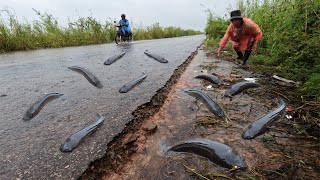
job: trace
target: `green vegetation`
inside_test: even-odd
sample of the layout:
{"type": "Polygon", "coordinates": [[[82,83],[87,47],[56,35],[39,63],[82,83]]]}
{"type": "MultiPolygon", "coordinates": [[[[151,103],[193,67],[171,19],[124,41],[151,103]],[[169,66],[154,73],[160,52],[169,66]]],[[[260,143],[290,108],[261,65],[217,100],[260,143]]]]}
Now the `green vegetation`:
{"type": "Polygon", "coordinates": [[[159,23],[156,23],[152,25],[145,28],[143,26],[133,29],[134,37],[135,40],[150,39],[169,38],[174,37],[187,36],[192,35],[201,34],[201,32],[192,30],[184,30],[180,28],[171,26],[167,27],[161,27],[159,23]]]}
{"type": "MultiPolygon", "coordinates": [[[[40,19],[31,23],[27,22],[19,22],[15,16],[15,15],[8,11],[1,11],[0,26],[0,52],[6,52],[20,50],[24,50],[53,47],[54,48],[59,47],[74,46],[103,43],[112,42],[116,31],[111,20],[104,23],[102,23],[92,17],[80,17],[76,20],[72,22],[69,22],[67,27],[63,27],[59,26],[57,19],[50,14],[44,13],[34,10],[40,19]]],[[[199,34],[202,32],[191,30],[186,30],[176,27],[161,27],[158,22],[148,27],[141,26],[137,28],[133,26],[133,34],[134,40],[166,38],[199,34]]]]}
{"type": "Polygon", "coordinates": [[[214,16],[212,12],[210,10],[206,11],[208,12],[207,24],[205,30],[205,31],[207,35],[207,39],[205,43],[206,46],[218,46],[218,44],[221,39],[224,35],[227,28],[230,22],[228,20],[218,17],[214,16]]]}
{"type": "MultiPolygon", "coordinates": [[[[259,25],[263,32],[263,36],[262,40],[259,44],[259,53],[250,57],[249,61],[262,72],[265,68],[270,73],[270,67],[281,76],[297,81],[300,81],[304,84],[300,90],[303,96],[320,100],[320,10],[320,0],[265,0],[262,2],[258,0],[243,0],[238,3],[239,8],[245,16],[249,17],[259,25]]],[[[218,42],[222,38],[230,20],[214,16],[209,12],[206,33],[210,36],[206,43],[209,46],[218,46],[218,42]]]]}

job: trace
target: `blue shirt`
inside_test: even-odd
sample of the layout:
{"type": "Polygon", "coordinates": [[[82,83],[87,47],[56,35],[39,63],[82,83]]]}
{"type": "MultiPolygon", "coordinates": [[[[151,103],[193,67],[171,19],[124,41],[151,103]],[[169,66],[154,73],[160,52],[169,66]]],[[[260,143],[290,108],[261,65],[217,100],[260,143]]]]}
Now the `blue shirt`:
{"type": "Polygon", "coordinates": [[[131,32],[131,30],[129,22],[127,19],[122,19],[119,21],[119,25],[120,23],[122,25],[121,29],[123,33],[127,32],[131,32]],[[126,26],[123,26],[124,25],[126,26]]]}

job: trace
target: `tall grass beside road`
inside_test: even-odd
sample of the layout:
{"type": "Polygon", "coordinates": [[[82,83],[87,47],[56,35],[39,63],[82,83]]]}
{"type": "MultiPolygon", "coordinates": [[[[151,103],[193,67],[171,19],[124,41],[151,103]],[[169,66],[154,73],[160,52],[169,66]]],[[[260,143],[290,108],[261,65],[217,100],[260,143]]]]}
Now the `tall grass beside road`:
{"type": "MultiPolygon", "coordinates": [[[[293,80],[303,82],[301,90],[304,96],[320,99],[320,10],[320,0],[266,0],[262,1],[256,0],[240,0],[238,6],[243,14],[253,20],[259,25],[263,32],[263,36],[259,46],[259,53],[250,57],[249,62],[259,67],[259,71],[263,71],[271,68],[280,75],[293,80]]],[[[214,16],[209,11],[206,31],[208,37],[206,45],[218,47],[218,41],[222,38],[227,27],[230,22],[229,19],[221,18],[214,16]]]]}
{"type": "Polygon", "coordinates": [[[168,26],[170,27],[163,27],[158,23],[154,23],[153,25],[146,27],[140,26],[136,27],[133,31],[135,40],[136,39],[151,39],[168,38],[193,35],[200,34],[201,34],[201,32],[192,30],[184,30],[178,27],[168,26]]]}
{"type": "MultiPolygon", "coordinates": [[[[0,52],[5,52],[21,50],[26,50],[44,48],[53,48],[71,46],[76,46],[92,44],[107,43],[113,41],[116,31],[112,21],[108,20],[103,23],[92,17],[80,17],[76,20],[68,23],[67,27],[63,27],[59,25],[57,19],[50,14],[41,12],[34,10],[38,16],[40,18],[32,23],[28,22],[19,22],[15,15],[8,11],[0,11],[0,52]]],[[[186,30],[176,27],[161,27],[158,22],[153,25],[145,27],[142,26],[137,28],[133,26],[133,34],[134,40],[150,39],[165,38],[183,36],[201,34],[201,32],[192,30],[186,30]]]]}
{"type": "MultiPolygon", "coordinates": [[[[246,174],[242,179],[289,179],[294,176],[303,179],[312,179],[319,176],[319,163],[313,160],[317,153],[309,157],[308,152],[318,152],[313,150],[319,148],[320,116],[320,0],[239,0],[237,4],[243,15],[248,17],[257,23],[263,32],[262,40],[258,44],[258,53],[253,53],[248,61],[251,69],[255,72],[266,75],[266,80],[261,82],[266,88],[261,89],[259,96],[265,94],[275,97],[279,96],[286,99],[288,109],[293,109],[286,112],[287,116],[279,121],[275,124],[276,133],[289,135],[296,138],[285,139],[274,136],[263,135],[261,142],[273,153],[279,153],[278,159],[266,164],[264,158],[262,167],[257,162],[252,169],[253,174],[246,174]],[[297,87],[293,86],[280,85],[270,77],[275,73],[288,79],[301,82],[301,86],[297,87]],[[305,166],[290,160],[299,160],[309,163],[305,166]],[[280,144],[281,140],[289,143],[287,144],[280,144]],[[312,144],[312,146],[304,146],[299,144],[312,144]],[[278,164],[284,158],[283,165],[278,164]],[[266,145],[273,141],[274,145],[266,145]],[[292,146],[291,142],[299,142],[292,146]]],[[[215,50],[224,34],[230,22],[230,16],[223,18],[213,15],[212,11],[208,11],[208,15],[206,31],[207,36],[206,45],[211,50],[215,50]]],[[[223,53],[222,57],[237,56],[229,42],[226,48],[227,53],[223,53]]]]}

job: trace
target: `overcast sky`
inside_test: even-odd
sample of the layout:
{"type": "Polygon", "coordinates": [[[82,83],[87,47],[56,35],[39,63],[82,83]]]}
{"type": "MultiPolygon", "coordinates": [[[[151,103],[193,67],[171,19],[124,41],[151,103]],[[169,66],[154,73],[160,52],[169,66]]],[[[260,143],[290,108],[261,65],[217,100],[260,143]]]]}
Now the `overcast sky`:
{"type": "MultiPolygon", "coordinates": [[[[147,26],[159,21],[161,26],[173,26],[180,27],[185,29],[204,30],[206,22],[206,15],[205,10],[209,9],[216,14],[220,16],[229,15],[230,8],[233,9],[236,7],[236,0],[111,0],[32,0],[0,0],[0,10],[8,9],[14,11],[19,20],[31,22],[37,19],[35,12],[31,9],[33,8],[42,12],[47,12],[57,18],[60,25],[66,24],[68,18],[75,19],[79,16],[83,17],[92,16],[99,20],[105,22],[106,19],[119,20],[121,13],[126,13],[128,21],[132,21],[136,25],[142,25],[147,26]]],[[[4,16],[4,12],[0,11],[3,18],[4,16]]]]}

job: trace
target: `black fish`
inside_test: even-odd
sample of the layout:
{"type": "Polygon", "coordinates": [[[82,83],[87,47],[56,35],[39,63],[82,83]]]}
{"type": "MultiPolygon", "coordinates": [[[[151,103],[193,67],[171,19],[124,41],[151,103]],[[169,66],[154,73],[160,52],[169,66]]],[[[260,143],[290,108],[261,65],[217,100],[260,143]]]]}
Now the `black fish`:
{"type": "Polygon", "coordinates": [[[129,82],[120,88],[119,92],[122,93],[126,93],[132,89],[132,88],[143,81],[147,76],[144,72],[142,75],[142,76],[135,80],[129,82]]]}
{"type": "Polygon", "coordinates": [[[218,142],[207,139],[195,139],[193,140],[189,140],[182,142],[179,143],[168,149],[167,152],[169,151],[180,152],[187,152],[196,154],[207,158],[214,163],[223,167],[228,168],[233,168],[236,166],[243,169],[247,167],[247,165],[243,158],[238,155],[233,149],[226,145],[218,142]]]}
{"type": "Polygon", "coordinates": [[[228,89],[225,94],[226,97],[230,97],[234,95],[238,94],[243,91],[247,89],[252,88],[260,87],[260,85],[256,83],[252,82],[245,81],[241,82],[235,84],[231,86],[232,87],[228,89]]]}
{"type": "Polygon", "coordinates": [[[224,118],[225,116],[224,112],[223,111],[219,105],[214,101],[206,94],[198,90],[194,90],[192,89],[190,90],[185,90],[186,93],[196,98],[201,100],[206,106],[210,111],[219,117],[224,118]]]}
{"type": "Polygon", "coordinates": [[[218,78],[218,77],[211,74],[205,74],[203,75],[199,75],[194,78],[201,79],[203,79],[208,81],[214,84],[220,85],[223,84],[223,81],[218,78]]]}
{"type": "Polygon", "coordinates": [[[54,93],[50,93],[48,94],[47,94],[43,97],[35,102],[26,112],[24,115],[23,120],[30,120],[36,116],[40,111],[48,102],[58,98],[64,94],[54,93]]]}
{"type": "Polygon", "coordinates": [[[150,57],[162,63],[168,63],[168,61],[164,58],[158,55],[150,53],[147,49],[146,51],[144,51],[145,54],[150,57]]]}
{"type": "Polygon", "coordinates": [[[91,73],[87,70],[81,67],[75,66],[71,66],[73,67],[69,67],[69,69],[79,73],[83,75],[91,84],[98,88],[102,88],[103,86],[97,77],[96,77],[91,73]]]}
{"type": "Polygon", "coordinates": [[[60,150],[63,152],[72,152],[86,136],[95,130],[103,123],[104,119],[105,118],[100,115],[98,113],[96,122],[88,126],[72,135],[67,138],[65,142],[61,145],[60,150]]]}
{"type": "Polygon", "coordinates": [[[111,57],[106,61],[105,60],[104,65],[110,65],[116,61],[117,60],[124,56],[126,53],[127,52],[122,52],[121,54],[115,55],[111,57]]]}
{"type": "Polygon", "coordinates": [[[280,102],[278,107],[274,110],[270,112],[258,120],[249,125],[243,133],[242,135],[243,139],[252,139],[262,134],[266,131],[268,126],[269,126],[274,122],[279,119],[284,115],[286,106],[284,100],[280,98],[280,102]]]}

